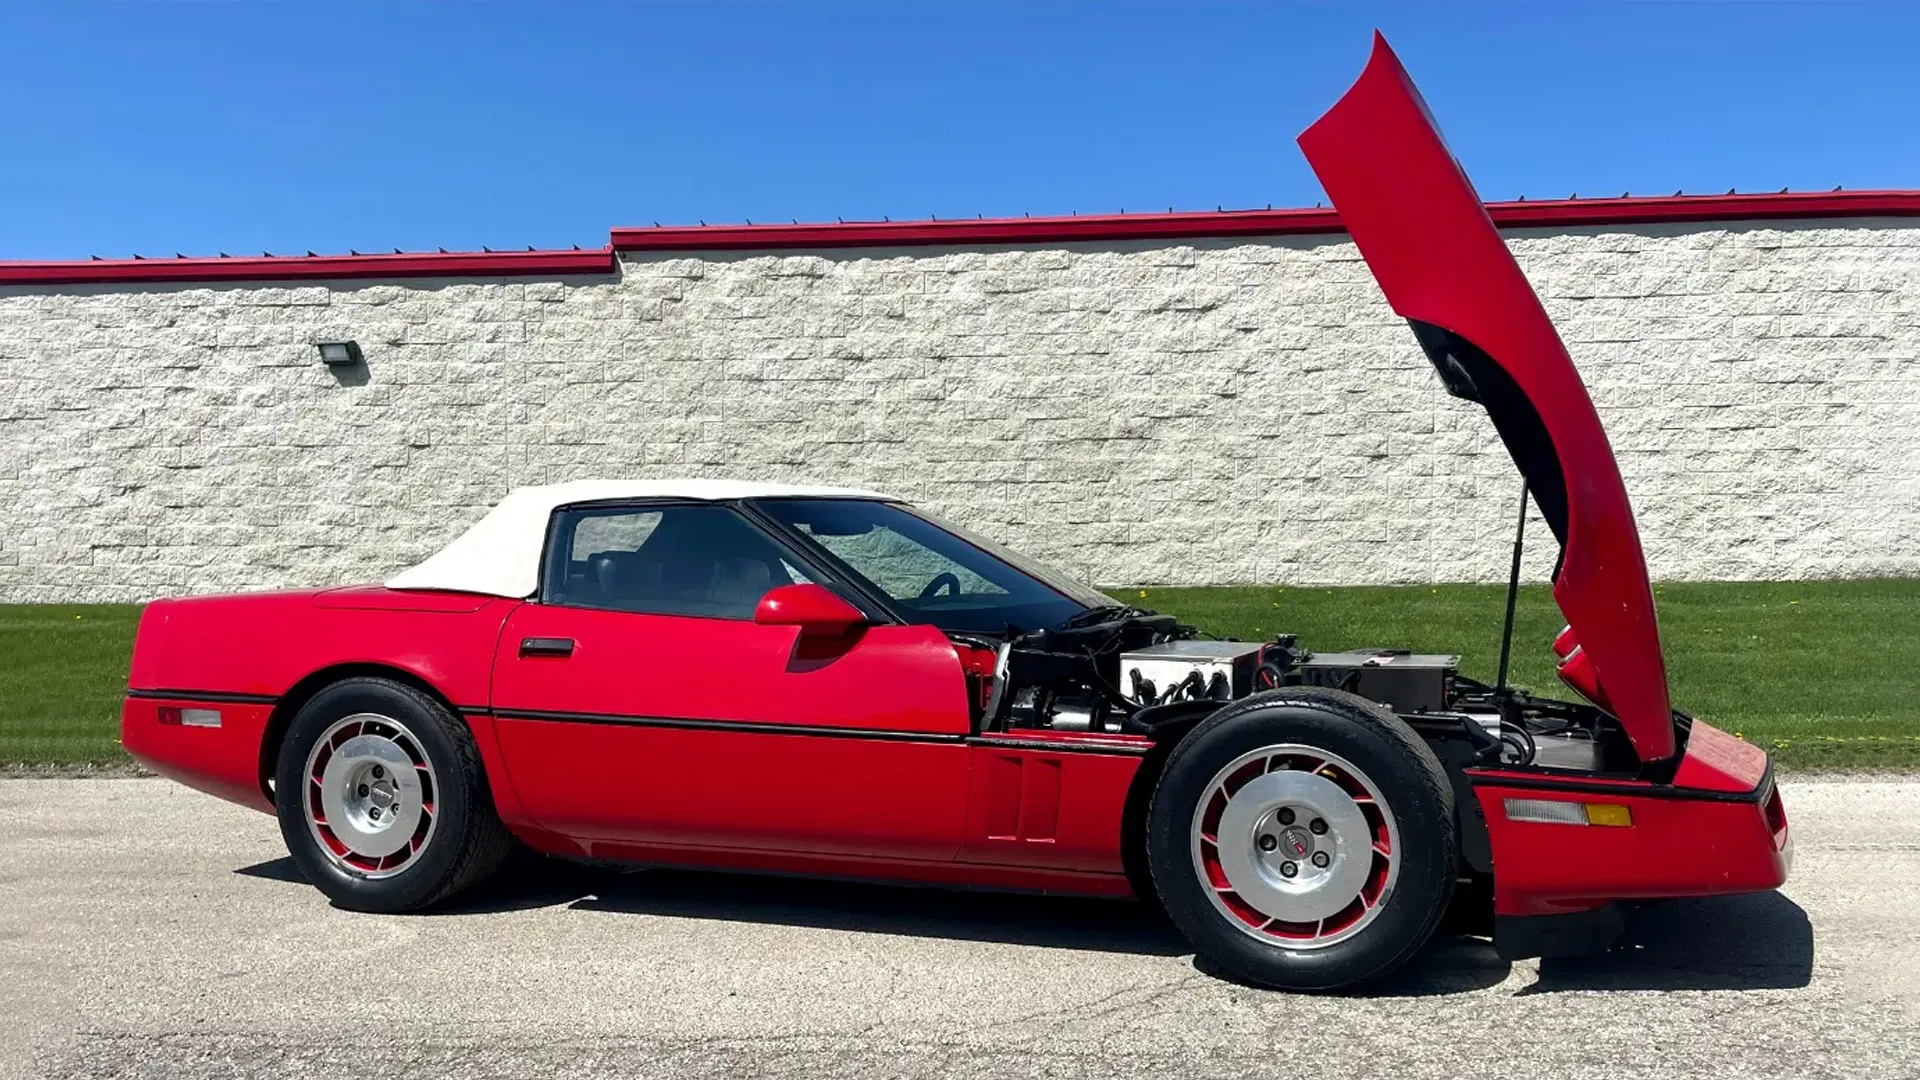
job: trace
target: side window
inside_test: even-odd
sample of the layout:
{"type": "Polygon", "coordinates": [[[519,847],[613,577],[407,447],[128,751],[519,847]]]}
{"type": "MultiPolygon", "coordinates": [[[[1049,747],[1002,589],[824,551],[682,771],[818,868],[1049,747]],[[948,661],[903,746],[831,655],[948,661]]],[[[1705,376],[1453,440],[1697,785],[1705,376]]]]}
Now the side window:
{"type": "Polygon", "coordinates": [[[548,550],[545,601],[553,604],[644,613],[750,620],[760,598],[774,586],[811,581],[773,541],[732,510],[722,506],[589,507],[563,511],[554,523],[548,550]]]}

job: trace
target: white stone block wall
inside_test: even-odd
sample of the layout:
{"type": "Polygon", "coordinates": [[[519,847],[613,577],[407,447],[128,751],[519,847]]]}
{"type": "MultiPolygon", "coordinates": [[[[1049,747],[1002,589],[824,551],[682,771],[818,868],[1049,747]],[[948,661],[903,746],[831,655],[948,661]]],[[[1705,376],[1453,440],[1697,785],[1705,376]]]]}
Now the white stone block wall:
{"type": "MultiPolygon", "coordinates": [[[[378,579],[432,552],[514,485],[585,476],[732,476],[851,484],[891,491],[1101,584],[1380,583],[1504,579],[1517,477],[1479,407],[1449,398],[1343,236],[1074,245],[625,256],[613,278],[0,288],[0,601],[128,601],[172,594],[378,579]],[[343,382],[318,363],[312,343],[337,336],[363,345],[367,378],[343,382]]],[[[1618,452],[1655,577],[1674,580],[1920,574],[1920,225],[1909,220],[1519,229],[1507,235],[1581,367],[1618,452]]],[[[1539,544],[1530,576],[1548,572],[1551,545],[1539,544]]]]}

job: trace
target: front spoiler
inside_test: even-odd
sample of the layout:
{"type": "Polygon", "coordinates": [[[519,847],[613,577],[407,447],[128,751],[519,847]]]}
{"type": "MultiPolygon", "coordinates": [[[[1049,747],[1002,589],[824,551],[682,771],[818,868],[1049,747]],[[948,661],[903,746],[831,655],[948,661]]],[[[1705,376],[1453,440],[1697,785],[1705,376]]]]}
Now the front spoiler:
{"type": "Polygon", "coordinates": [[[1787,819],[1766,753],[1695,720],[1683,762],[1674,775],[1685,782],[1664,784],[1536,770],[1474,769],[1466,770],[1487,826],[1494,865],[1494,912],[1517,936],[1523,929],[1510,920],[1592,913],[1616,901],[1706,896],[1772,890],[1785,882],[1793,858],[1787,819]],[[1508,799],[1625,806],[1632,817],[1629,826],[1580,825],[1513,819],[1508,813],[1508,799]]]}

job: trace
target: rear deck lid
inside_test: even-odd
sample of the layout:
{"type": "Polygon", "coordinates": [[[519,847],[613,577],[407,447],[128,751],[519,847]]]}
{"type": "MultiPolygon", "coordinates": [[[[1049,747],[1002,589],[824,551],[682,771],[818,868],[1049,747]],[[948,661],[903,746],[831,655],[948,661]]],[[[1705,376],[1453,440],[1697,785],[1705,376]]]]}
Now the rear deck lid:
{"type": "Polygon", "coordinates": [[[1372,57],[1351,90],[1299,137],[1300,145],[1394,311],[1406,319],[1449,392],[1484,406],[1562,548],[1552,590],[1611,708],[1643,761],[1663,760],[1675,754],[1676,740],[1659,635],[1641,545],[1621,475],[1592,401],[1544,309],[1490,219],[1479,196],[1446,145],[1424,102],[1384,38],[1376,34],[1372,57]]]}

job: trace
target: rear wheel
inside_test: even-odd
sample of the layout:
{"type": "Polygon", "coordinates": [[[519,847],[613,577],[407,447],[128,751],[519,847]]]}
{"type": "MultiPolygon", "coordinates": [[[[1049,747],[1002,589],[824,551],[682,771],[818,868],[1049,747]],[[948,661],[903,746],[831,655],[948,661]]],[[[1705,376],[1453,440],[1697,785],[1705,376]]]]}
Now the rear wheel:
{"type": "Polygon", "coordinates": [[[1374,703],[1338,691],[1286,688],[1252,696],[1215,714],[1182,741],[1168,761],[1148,814],[1147,849],[1153,881],[1171,918],[1205,958],[1252,984],[1299,990],[1329,990],[1382,975],[1409,959],[1428,939],[1444,914],[1452,889],[1457,850],[1451,788],[1432,750],[1396,716],[1374,703]]]}
{"type": "Polygon", "coordinates": [[[310,881],[339,906],[361,911],[402,912],[429,907],[478,882],[499,866],[511,849],[511,840],[496,816],[472,733],[440,703],[412,687],[387,679],[357,678],[335,683],[316,694],[295,716],[280,750],[275,785],[276,807],[287,849],[310,881]]]}

